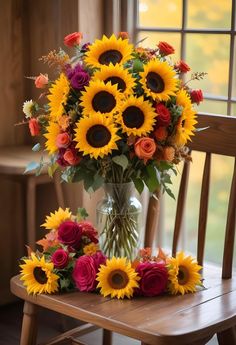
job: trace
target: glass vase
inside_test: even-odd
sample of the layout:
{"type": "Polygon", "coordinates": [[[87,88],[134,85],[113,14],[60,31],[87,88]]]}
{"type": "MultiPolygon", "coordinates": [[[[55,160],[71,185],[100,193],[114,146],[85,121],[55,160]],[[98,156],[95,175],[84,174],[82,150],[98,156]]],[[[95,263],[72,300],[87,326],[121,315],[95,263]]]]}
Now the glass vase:
{"type": "Polygon", "coordinates": [[[126,257],[130,259],[134,259],[141,244],[142,216],[142,208],[141,204],[137,198],[135,188],[132,182],[118,184],[116,183],[108,183],[104,185],[105,196],[97,205],[96,213],[97,217],[97,225],[100,235],[101,248],[106,255],[111,258],[112,256],[121,257],[126,257]]]}

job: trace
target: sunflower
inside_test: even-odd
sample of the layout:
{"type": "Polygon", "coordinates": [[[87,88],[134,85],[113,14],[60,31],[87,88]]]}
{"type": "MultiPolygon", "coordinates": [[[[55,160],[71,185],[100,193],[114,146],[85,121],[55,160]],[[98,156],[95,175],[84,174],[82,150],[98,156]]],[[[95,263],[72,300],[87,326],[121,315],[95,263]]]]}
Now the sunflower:
{"type": "Polygon", "coordinates": [[[183,251],[177,254],[176,258],[170,258],[168,262],[168,266],[169,284],[168,289],[172,295],[173,294],[181,293],[182,295],[189,292],[196,292],[196,286],[202,286],[201,279],[201,275],[199,272],[202,267],[198,265],[194,258],[190,256],[184,256],[183,251]]]}
{"type": "Polygon", "coordinates": [[[97,159],[99,157],[103,158],[103,156],[108,154],[117,149],[117,145],[116,142],[120,139],[116,134],[117,129],[113,123],[107,118],[100,114],[92,114],[80,119],[75,130],[75,142],[77,142],[76,148],[83,152],[84,156],[85,155],[89,154],[91,158],[97,159]]]}
{"type": "Polygon", "coordinates": [[[58,149],[57,145],[56,144],[56,139],[58,135],[61,131],[61,129],[58,123],[52,121],[50,122],[49,123],[47,127],[46,125],[46,129],[47,133],[44,134],[44,136],[47,140],[45,144],[46,148],[50,155],[51,154],[55,153],[58,149]]]}
{"type": "Polygon", "coordinates": [[[132,89],[135,85],[135,81],[131,74],[128,71],[118,64],[114,65],[110,63],[108,66],[105,65],[101,67],[101,69],[96,72],[95,73],[92,79],[95,80],[97,79],[106,82],[104,83],[111,82],[112,85],[117,84],[117,89],[125,95],[129,95],[132,91],[132,89]]]}
{"type": "Polygon", "coordinates": [[[50,93],[47,97],[49,101],[50,115],[52,119],[58,119],[65,112],[64,107],[67,101],[69,92],[70,90],[69,82],[65,75],[66,74],[61,73],[59,77],[55,82],[50,89],[49,88],[50,93]]]}
{"type": "Polygon", "coordinates": [[[102,114],[105,116],[113,116],[119,109],[121,94],[117,89],[117,85],[112,85],[111,82],[107,82],[106,84],[102,81],[97,80],[90,82],[89,87],[85,87],[86,91],[82,91],[81,102],[80,104],[83,106],[83,114],[86,115],[102,114]]]}
{"type": "Polygon", "coordinates": [[[150,132],[153,128],[155,121],[156,114],[154,109],[148,101],[144,101],[143,96],[137,98],[132,96],[123,103],[121,107],[120,112],[117,117],[117,121],[121,126],[123,131],[129,135],[133,134],[131,135],[140,136],[145,135],[150,132]]]}
{"type": "Polygon", "coordinates": [[[49,214],[51,215],[46,217],[45,222],[40,226],[44,227],[49,230],[57,230],[61,223],[67,220],[70,220],[71,218],[71,213],[68,207],[64,211],[60,206],[58,209],[58,210],[53,213],[52,212],[49,214]]]}
{"type": "Polygon", "coordinates": [[[125,296],[129,298],[133,296],[134,288],[138,288],[138,280],[140,279],[135,271],[131,266],[131,263],[125,258],[119,258],[113,257],[110,261],[109,258],[106,262],[106,265],[101,265],[99,271],[97,279],[99,283],[97,287],[101,287],[101,294],[106,297],[106,296],[111,295],[112,298],[115,297],[123,299],[125,296]]]}
{"type": "Polygon", "coordinates": [[[194,134],[195,127],[193,126],[197,123],[196,116],[196,112],[191,106],[191,101],[189,96],[185,90],[181,90],[177,93],[176,98],[176,105],[183,107],[181,116],[179,118],[176,130],[176,134],[174,137],[174,142],[177,146],[181,146],[185,145],[188,140],[191,140],[190,136],[193,136],[194,134]]]}
{"type": "Polygon", "coordinates": [[[157,101],[167,101],[170,97],[175,95],[175,92],[177,88],[177,84],[178,80],[175,77],[175,72],[171,66],[167,62],[163,62],[156,59],[148,62],[144,67],[144,71],[139,73],[141,77],[140,81],[146,95],[151,97],[157,101]]]}
{"type": "Polygon", "coordinates": [[[93,44],[89,46],[89,50],[86,54],[85,63],[93,67],[101,67],[101,65],[109,65],[110,63],[114,64],[123,64],[131,58],[132,51],[133,49],[133,45],[128,43],[128,40],[126,39],[123,40],[122,38],[117,39],[114,34],[109,38],[104,35],[102,39],[100,40],[97,39],[93,44]]]}
{"type": "Polygon", "coordinates": [[[53,269],[54,267],[53,263],[49,263],[45,261],[45,257],[43,256],[39,260],[33,252],[30,258],[23,260],[24,264],[20,265],[21,269],[21,275],[20,279],[24,281],[24,285],[27,287],[27,291],[29,294],[33,293],[34,295],[39,293],[52,293],[58,291],[59,286],[58,283],[59,276],[53,273],[53,269]]]}

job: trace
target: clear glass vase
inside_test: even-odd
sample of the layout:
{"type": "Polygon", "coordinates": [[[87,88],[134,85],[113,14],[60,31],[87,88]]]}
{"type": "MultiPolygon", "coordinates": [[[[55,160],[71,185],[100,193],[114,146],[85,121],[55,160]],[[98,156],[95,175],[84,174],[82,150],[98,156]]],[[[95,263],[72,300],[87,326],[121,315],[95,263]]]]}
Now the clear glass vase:
{"type": "Polygon", "coordinates": [[[117,256],[115,257],[120,257],[124,256],[132,260],[136,255],[141,243],[142,221],[142,208],[141,204],[137,198],[135,188],[132,182],[118,184],[116,183],[105,183],[104,188],[105,196],[97,205],[96,213],[97,217],[97,225],[100,235],[101,248],[108,257],[117,256]]]}

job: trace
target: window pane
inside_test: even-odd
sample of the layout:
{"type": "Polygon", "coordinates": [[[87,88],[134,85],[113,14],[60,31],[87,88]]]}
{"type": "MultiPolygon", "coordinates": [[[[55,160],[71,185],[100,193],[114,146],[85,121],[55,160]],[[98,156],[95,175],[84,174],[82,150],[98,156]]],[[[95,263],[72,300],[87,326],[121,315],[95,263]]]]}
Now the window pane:
{"type": "Polygon", "coordinates": [[[146,38],[141,44],[140,42],[140,46],[144,47],[155,48],[159,41],[165,41],[172,45],[175,49],[175,53],[173,56],[175,60],[179,60],[180,58],[180,45],[181,39],[180,34],[173,33],[169,33],[149,32],[142,32],[142,31],[138,34],[137,41],[143,40],[142,39],[146,38]]]}
{"type": "Polygon", "coordinates": [[[206,99],[197,107],[196,108],[199,113],[203,112],[216,114],[221,115],[227,115],[227,102],[223,101],[207,100],[206,99]]]}
{"type": "Polygon", "coordinates": [[[218,1],[214,0],[194,0],[186,2],[188,7],[187,26],[190,28],[202,28],[223,29],[221,28],[229,29],[231,26],[231,6],[232,0],[222,0],[218,1]]]}
{"type": "Polygon", "coordinates": [[[232,103],[231,110],[231,115],[236,117],[236,103],[232,103]]]}
{"type": "Polygon", "coordinates": [[[191,87],[196,88],[201,88],[204,92],[204,93],[216,95],[227,96],[228,84],[229,62],[229,36],[225,35],[196,34],[195,34],[187,34],[186,41],[186,61],[191,66],[192,72],[206,72],[208,73],[203,80],[191,82],[191,87]]]}
{"type": "Polygon", "coordinates": [[[180,28],[182,19],[182,0],[168,0],[170,1],[162,0],[139,0],[138,3],[139,22],[140,26],[151,27],[175,27],[180,28]]]}

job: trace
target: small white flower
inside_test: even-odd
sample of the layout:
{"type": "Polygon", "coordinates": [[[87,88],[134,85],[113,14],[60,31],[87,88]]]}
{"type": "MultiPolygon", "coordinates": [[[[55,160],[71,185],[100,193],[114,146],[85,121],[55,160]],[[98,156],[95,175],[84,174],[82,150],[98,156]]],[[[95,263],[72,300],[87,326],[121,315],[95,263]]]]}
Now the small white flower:
{"type": "Polygon", "coordinates": [[[26,117],[27,118],[31,118],[32,116],[32,109],[34,106],[34,102],[31,100],[27,101],[25,101],[23,105],[23,111],[26,117]]]}

